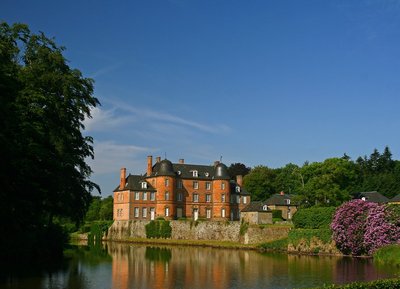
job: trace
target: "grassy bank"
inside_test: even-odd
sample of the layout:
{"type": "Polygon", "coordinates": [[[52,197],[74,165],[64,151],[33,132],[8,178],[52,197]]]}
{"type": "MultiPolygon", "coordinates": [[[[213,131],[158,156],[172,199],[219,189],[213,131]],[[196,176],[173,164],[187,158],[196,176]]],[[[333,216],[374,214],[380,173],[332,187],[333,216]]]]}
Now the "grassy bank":
{"type": "Polygon", "coordinates": [[[393,245],[389,245],[381,248],[376,251],[373,256],[375,262],[379,264],[387,265],[391,265],[400,267],[400,246],[399,244],[395,244],[393,245]]]}
{"type": "Polygon", "coordinates": [[[181,240],[169,239],[158,239],[136,238],[127,238],[119,240],[111,240],[114,242],[123,242],[139,244],[171,245],[182,246],[192,246],[211,247],[216,248],[239,249],[251,249],[253,250],[258,249],[258,246],[255,244],[248,245],[235,242],[225,241],[200,240],[185,240],[179,239],[181,240]]]}
{"type": "Polygon", "coordinates": [[[396,278],[397,279],[386,279],[369,282],[356,282],[348,284],[342,285],[330,285],[321,287],[317,287],[313,289],[318,289],[322,288],[327,289],[362,289],[366,288],[375,289],[391,289],[400,288],[400,279],[396,278]]]}

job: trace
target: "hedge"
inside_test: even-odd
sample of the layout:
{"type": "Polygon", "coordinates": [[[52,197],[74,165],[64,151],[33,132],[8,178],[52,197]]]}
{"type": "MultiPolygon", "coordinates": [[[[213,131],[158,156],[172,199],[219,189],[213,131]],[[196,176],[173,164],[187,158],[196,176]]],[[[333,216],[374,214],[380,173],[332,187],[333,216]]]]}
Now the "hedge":
{"type": "Polygon", "coordinates": [[[400,288],[400,279],[396,278],[398,279],[386,279],[369,282],[356,282],[348,284],[342,285],[331,285],[320,287],[313,288],[316,289],[320,288],[337,289],[362,289],[366,288],[375,289],[393,289],[400,288]]]}
{"type": "Polygon", "coordinates": [[[148,224],[145,226],[146,232],[146,237],[149,238],[171,238],[172,228],[170,225],[170,222],[163,219],[158,219],[160,220],[153,220],[148,224]]]}
{"type": "Polygon", "coordinates": [[[336,209],[335,207],[313,207],[309,208],[303,208],[298,210],[294,215],[292,219],[295,228],[312,229],[328,229],[332,221],[333,215],[336,209]]]}

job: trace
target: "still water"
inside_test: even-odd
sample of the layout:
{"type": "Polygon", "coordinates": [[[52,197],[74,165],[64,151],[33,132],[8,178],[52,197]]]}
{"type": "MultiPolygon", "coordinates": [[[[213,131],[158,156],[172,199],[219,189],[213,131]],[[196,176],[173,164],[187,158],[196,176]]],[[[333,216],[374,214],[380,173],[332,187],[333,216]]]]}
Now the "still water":
{"type": "Polygon", "coordinates": [[[400,273],[398,268],[388,267],[376,267],[371,259],[362,259],[334,257],[303,256],[280,254],[262,254],[255,251],[193,247],[160,247],[115,243],[106,243],[99,247],[75,246],[66,251],[67,260],[50,269],[38,269],[31,272],[22,272],[4,277],[0,281],[0,288],[51,288],[92,289],[113,288],[117,289],[140,288],[211,288],[225,289],[236,288],[304,288],[333,283],[339,284],[363,280],[371,280],[396,276],[400,273]]]}

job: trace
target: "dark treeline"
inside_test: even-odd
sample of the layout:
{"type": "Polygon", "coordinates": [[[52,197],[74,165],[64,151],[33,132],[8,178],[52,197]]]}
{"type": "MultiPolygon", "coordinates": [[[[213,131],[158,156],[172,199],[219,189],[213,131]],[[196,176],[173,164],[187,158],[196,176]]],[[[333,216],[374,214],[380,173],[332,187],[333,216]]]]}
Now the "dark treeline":
{"type": "Polygon", "coordinates": [[[42,33],[36,34],[31,33],[27,26],[22,24],[9,25],[3,21],[0,25],[0,129],[0,226],[2,233],[0,240],[0,254],[3,258],[8,256],[19,262],[28,260],[26,256],[37,257],[54,256],[61,251],[65,235],[59,225],[62,220],[67,219],[78,224],[85,215],[92,198],[90,192],[98,186],[88,180],[91,170],[84,160],[88,157],[93,157],[92,138],[82,135],[83,120],[90,115],[91,108],[100,104],[93,96],[93,80],[83,77],[80,71],[69,67],[63,55],[63,49],[42,33]]]}
{"type": "Polygon", "coordinates": [[[321,206],[336,206],[347,200],[351,199],[353,194],[361,192],[372,191],[377,191],[389,198],[391,198],[400,193],[400,161],[392,159],[392,155],[389,147],[385,147],[382,153],[375,149],[369,156],[359,157],[354,161],[345,153],[343,157],[335,158],[329,158],[322,162],[305,163],[302,167],[291,163],[281,168],[273,169],[266,166],[255,166],[244,179],[244,185],[247,191],[251,192],[254,200],[263,200],[275,193],[282,192],[296,194],[297,198],[301,205],[306,206],[318,205],[321,206]]]}

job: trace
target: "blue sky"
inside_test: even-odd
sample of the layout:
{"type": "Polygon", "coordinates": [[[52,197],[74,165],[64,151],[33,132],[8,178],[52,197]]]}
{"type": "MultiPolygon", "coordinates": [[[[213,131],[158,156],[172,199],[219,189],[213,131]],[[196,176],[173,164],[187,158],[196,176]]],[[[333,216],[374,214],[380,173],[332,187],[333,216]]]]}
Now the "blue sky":
{"type": "Polygon", "coordinates": [[[400,0],[279,1],[193,0],[95,1],[54,1],[2,0],[0,4],[0,18],[10,23],[19,22],[28,24],[33,32],[43,31],[47,36],[55,37],[57,43],[66,47],[65,55],[73,68],[79,68],[84,75],[95,79],[95,95],[103,105],[93,111],[93,119],[87,121],[85,134],[94,136],[95,160],[90,162],[94,171],[93,180],[101,185],[103,196],[109,195],[119,182],[119,168],[126,167],[128,172],[137,174],[146,171],[146,155],[166,157],[174,162],[183,157],[187,163],[210,164],[221,157],[225,164],[240,162],[252,167],[260,164],[278,168],[290,162],[301,165],[306,161],[318,161],[347,154],[354,158],[371,153],[375,147],[382,151],[386,144],[391,148],[394,158],[399,159],[400,96],[400,0]]]}

